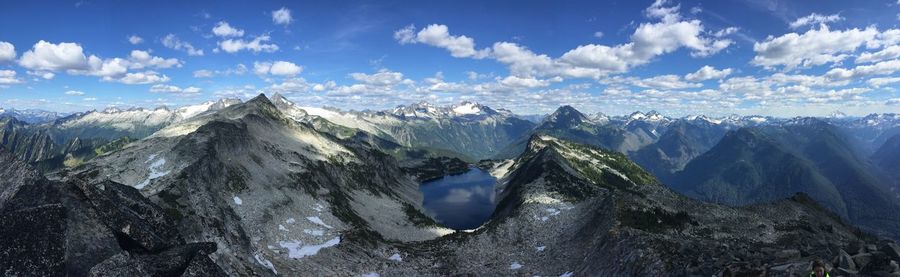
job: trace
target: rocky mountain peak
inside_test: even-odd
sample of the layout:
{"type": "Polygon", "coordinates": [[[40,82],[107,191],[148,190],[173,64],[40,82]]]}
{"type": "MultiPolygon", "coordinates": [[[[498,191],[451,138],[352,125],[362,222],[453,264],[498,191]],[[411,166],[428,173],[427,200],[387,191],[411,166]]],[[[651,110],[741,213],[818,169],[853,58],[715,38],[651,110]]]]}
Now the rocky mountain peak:
{"type": "Polygon", "coordinates": [[[561,127],[564,128],[570,128],[578,125],[584,122],[588,121],[587,117],[582,113],[576,109],[568,105],[560,107],[553,113],[545,119],[543,125],[551,126],[557,128],[561,127]]]}

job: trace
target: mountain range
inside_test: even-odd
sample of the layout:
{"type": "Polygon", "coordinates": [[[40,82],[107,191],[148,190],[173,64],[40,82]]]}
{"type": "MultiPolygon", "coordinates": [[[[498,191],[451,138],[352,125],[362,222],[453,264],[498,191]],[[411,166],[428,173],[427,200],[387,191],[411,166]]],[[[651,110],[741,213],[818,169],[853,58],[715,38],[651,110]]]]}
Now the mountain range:
{"type": "Polygon", "coordinates": [[[245,102],[226,100],[178,109],[92,111],[33,125],[8,116],[4,119],[0,160],[9,166],[0,169],[0,235],[19,238],[0,242],[0,270],[13,275],[241,275],[554,275],[785,275],[807,273],[810,259],[825,258],[845,273],[874,274],[899,272],[890,266],[900,262],[900,247],[886,239],[898,239],[897,160],[900,138],[890,135],[900,122],[893,114],[856,118],[689,117],[671,118],[652,111],[624,116],[586,115],[566,105],[536,124],[506,111],[468,102],[441,108],[423,102],[386,111],[347,111],[299,106],[280,95],[258,96],[245,102]],[[424,212],[419,182],[464,170],[464,159],[496,177],[497,207],[487,222],[475,230],[454,230],[441,226],[424,212]],[[66,158],[57,166],[48,166],[48,160],[66,158]]]}

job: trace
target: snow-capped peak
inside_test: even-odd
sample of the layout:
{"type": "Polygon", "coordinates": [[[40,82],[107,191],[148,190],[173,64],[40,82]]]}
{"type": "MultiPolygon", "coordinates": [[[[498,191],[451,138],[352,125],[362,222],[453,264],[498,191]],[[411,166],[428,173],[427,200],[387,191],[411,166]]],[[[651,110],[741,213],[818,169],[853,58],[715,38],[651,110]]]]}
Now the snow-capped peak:
{"type": "Polygon", "coordinates": [[[648,116],[645,115],[645,114],[639,111],[636,111],[629,115],[629,118],[633,120],[640,120],[648,116]]]}
{"type": "Polygon", "coordinates": [[[837,111],[833,111],[829,116],[829,118],[846,118],[847,116],[846,114],[840,111],[836,110],[837,111]]]}

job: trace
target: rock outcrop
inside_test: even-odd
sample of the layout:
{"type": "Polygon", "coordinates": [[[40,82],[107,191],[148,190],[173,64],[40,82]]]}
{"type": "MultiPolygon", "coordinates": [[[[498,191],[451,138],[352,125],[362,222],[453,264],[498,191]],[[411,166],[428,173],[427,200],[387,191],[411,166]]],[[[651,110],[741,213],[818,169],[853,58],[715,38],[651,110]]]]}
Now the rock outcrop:
{"type": "Polygon", "coordinates": [[[11,154],[0,148],[0,158],[6,166],[0,173],[0,190],[3,196],[0,206],[0,243],[0,271],[9,276],[175,276],[197,274],[204,276],[221,276],[225,274],[206,255],[216,251],[216,245],[208,243],[186,243],[173,227],[171,220],[164,216],[163,211],[133,188],[112,182],[88,183],[78,179],[51,181],[37,175],[34,170],[22,162],[15,161],[11,154]]]}

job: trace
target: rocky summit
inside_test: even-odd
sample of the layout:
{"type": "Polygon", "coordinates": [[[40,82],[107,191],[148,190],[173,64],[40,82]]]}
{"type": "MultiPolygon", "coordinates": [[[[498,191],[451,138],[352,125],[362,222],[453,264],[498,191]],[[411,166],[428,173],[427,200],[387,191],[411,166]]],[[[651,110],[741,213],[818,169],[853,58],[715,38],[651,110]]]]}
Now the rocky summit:
{"type": "MultiPolygon", "coordinates": [[[[14,239],[0,241],[0,268],[6,275],[133,276],[441,276],[453,275],[476,276],[791,276],[809,273],[813,261],[822,260],[833,274],[899,276],[900,247],[888,237],[852,225],[855,218],[820,200],[816,190],[784,191],[779,197],[758,199],[735,207],[679,194],[620,151],[588,143],[618,118],[592,119],[567,106],[546,119],[521,145],[517,155],[508,159],[482,160],[475,164],[425,148],[407,146],[381,136],[328,121],[279,96],[270,99],[262,94],[245,102],[228,105],[173,122],[139,140],[129,142],[75,166],[41,173],[31,163],[1,148],[0,235],[14,239]],[[490,194],[495,211],[482,226],[469,230],[454,230],[440,225],[424,208],[419,183],[469,171],[474,165],[498,180],[490,194]]],[[[702,147],[668,152],[668,147],[689,141],[705,146],[717,132],[684,122],[672,124],[654,147],[667,155],[697,156],[700,161],[734,146],[718,145],[699,157],[702,147]]],[[[778,155],[809,162],[780,146],[787,138],[774,136],[788,126],[759,130],[745,129],[723,135],[723,141],[739,140],[745,149],[781,149],[778,155]]],[[[451,112],[424,107],[403,110],[409,117],[446,116],[451,112]]],[[[466,191],[449,189],[448,202],[466,196],[466,191]]],[[[664,122],[658,114],[630,119],[664,122]]],[[[486,107],[468,105],[466,111],[493,112],[486,107]]],[[[881,166],[890,167],[890,157],[880,155],[881,166]]],[[[684,167],[694,171],[696,161],[684,167]]],[[[653,155],[637,154],[646,161],[653,155]]]]}

